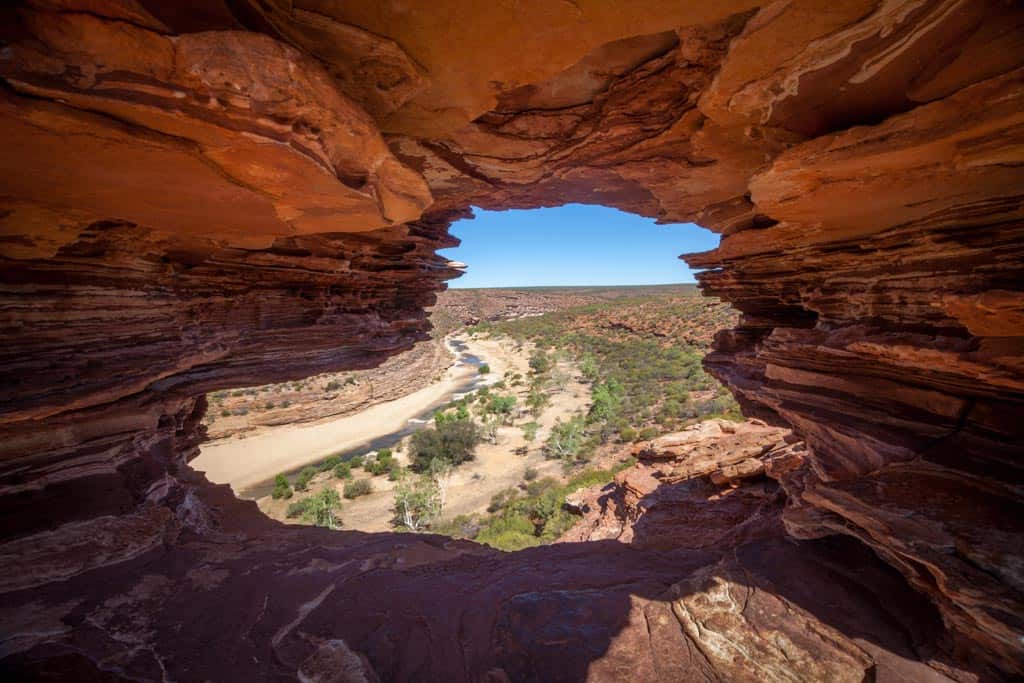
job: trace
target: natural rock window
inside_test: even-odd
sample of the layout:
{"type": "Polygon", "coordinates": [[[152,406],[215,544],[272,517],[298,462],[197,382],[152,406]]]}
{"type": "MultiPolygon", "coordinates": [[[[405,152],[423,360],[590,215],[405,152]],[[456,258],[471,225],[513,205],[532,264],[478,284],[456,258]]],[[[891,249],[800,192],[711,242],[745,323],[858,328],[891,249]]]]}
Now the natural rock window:
{"type": "Polygon", "coordinates": [[[210,2],[31,0],[0,10],[0,278],[0,483],[3,668],[19,679],[252,680],[303,677],[307,680],[579,680],[798,679],[1000,680],[1022,675],[1021,472],[1024,415],[1022,201],[1023,11],[1018,3],[975,1],[479,3],[475,2],[210,2]],[[718,336],[704,366],[762,426],[718,437],[753,454],[771,429],[792,430],[793,441],[740,461],[695,451],[693,443],[654,443],[597,510],[587,540],[504,554],[470,542],[417,534],[363,534],[281,526],[189,469],[202,441],[208,393],[375,367],[427,338],[427,310],[455,271],[436,251],[452,244],[447,228],[474,206],[489,210],[567,204],[600,204],[666,222],[695,222],[723,236],[718,249],[688,257],[704,292],[736,307],[739,322],[718,336]],[[630,539],[606,540],[623,518],[634,522],[630,539]]]}

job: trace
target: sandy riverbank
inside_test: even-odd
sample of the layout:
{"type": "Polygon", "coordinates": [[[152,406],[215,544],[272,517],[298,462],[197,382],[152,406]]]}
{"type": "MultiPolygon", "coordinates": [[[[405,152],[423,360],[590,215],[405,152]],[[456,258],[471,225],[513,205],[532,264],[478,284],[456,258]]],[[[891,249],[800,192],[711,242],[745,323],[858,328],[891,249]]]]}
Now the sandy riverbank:
{"type": "MultiPolygon", "coordinates": [[[[589,386],[581,381],[576,368],[572,364],[562,361],[556,372],[561,378],[548,389],[550,403],[536,419],[539,425],[537,438],[529,445],[524,439],[521,425],[534,419],[528,415],[522,415],[513,426],[503,426],[498,430],[496,443],[480,443],[475,450],[475,459],[457,468],[450,479],[446,504],[441,516],[443,522],[459,515],[485,512],[494,494],[513,487],[523,481],[527,468],[537,469],[538,476],[562,477],[562,464],[558,461],[545,459],[541,448],[556,420],[564,420],[589,407],[589,386]],[[524,455],[515,452],[522,447],[528,448],[524,455]]],[[[369,476],[362,470],[356,470],[356,478],[370,478],[373,489],[371,494],[343,502],[341,513],[343,528],[372,532],[391,530],[394,485],[385,475],[369,476]]],[[[508,371],[526,376],[529,371],[528,360],[532,346],[518,346],[510,339],[471,340],[471,351],[491,366],[491,381],[498,380],[508,371]]],[[[290,501],[273,499],[266,495],[257,501],[261,510],[273,518],[289,522],[285,513],[290,501]]],[[[341,494],[344,482],[336,479],[328,472],[314,477],[309,491],[316,491],[326,486],[334,486],[341,494]]],[[[515,394],[521,405],[525,405],[526,386],[504,390],[515,394]]],[[[404,450],[394,455],[403,466],[408,464],[408,456],[404,450]]]]}
{"type": "MultiPolygon", "coordinates": [[[[230,484],[236,493],[266,481],[278,474],[321,460],[335,453],[355,448],[371,440],[400,430],[430,407],[446,399],[475,376],[478,369],[473,365],[458,361],[445,371],[442,379],[404,397],[375,405],[356,414],[312,423],[262,428],[242,436],[213,441],[203,446],[200,455],[189,464],[196,470],[202,472],[213,482],[230,484]]],[[[499,378],[505,369],[503,362],[488,353],[489,342],[463,339],[467,343],[466,353],[475,355],[491,365],[491,377],[499,378]]]]}

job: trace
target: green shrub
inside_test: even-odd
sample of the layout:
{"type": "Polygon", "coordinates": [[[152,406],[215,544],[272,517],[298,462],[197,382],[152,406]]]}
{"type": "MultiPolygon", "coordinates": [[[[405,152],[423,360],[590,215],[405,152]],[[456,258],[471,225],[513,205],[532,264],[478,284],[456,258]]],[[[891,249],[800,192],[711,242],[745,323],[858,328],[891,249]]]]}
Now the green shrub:
{"type": "Polygon", "coordinates": [[[542,542],[540,538],[535,535],[535,527],[525,515],[517,514],[509,514],[493,518],[486,526],[482,527],[475,539],[478,543],[485,544],[495,548],[507,551],[513,551],[535,546],[542,542]]]}
{"type": "Polygon", "coordinates": [[[349,459],[348,462],[351,468],[352,469],[356,469],[364,466],[365,460],[364,456],[358,455],[360,456],[355,456],[349,459]]]}
{"type": "Polygon", "coordinates": [[[517,400],[514,395],[498,395],[496,394],[491,396],[486,406],[486,412],[501,416],[507,416],[511,414],[515,407],[517,400]]]}
{"type": "Polygon", "coordinates": [[[549,357],[543,350],[537,349],[531,355],[529,361],[529,368],[536,374],[542,374],[550,370],[551,364],[549,357]]]}
{"type": "Polygon", "coordinates": [[[463,402],[456,406],[454,411],[450,412],[443,410],[436,412],[434,416],[435,425],[443,424],[452,422],[468,420],[470,416],[469,410],[463,402]]]}
{"type": "Polygon", "coordinates": [[[341,505],[341,501],[336,490],[331,486],[323,489],[313,496],[306,499],[307,504],[303,514],[303,519],[312,525],[335,529],[341,525],[338,515],[341,505]]]}
{"type": "Polygon", "coordinates": [[[274,480],[274,485],[272,493],[272,498],[276,500],[281,499],[289,499],[293,496],[293,492],[292,488],[284,474],[277,474],[274,480]]]}
{"type": "Polygon", "coordinates": [[[470,419],[438,424],[433,428],[420,429],[412,435],[410,443],[410,468],[415,472],[426,472],[431,461],[435,459],[445,460],[455,466],[474,458],[473,452],[481,437],[478,427],[470,419]]]}
{"type": "Polygon", "coordinates": [[[350,463],[344,462],[335,466],[333,473],[336,478],[349,480],[353,478],[350,463]]]}
{"type": "Polygon", "coordinates": [[[488,507],[486,512],[494,513],[503,509],[518,496],[518,489],[510,488],[494,494],[488,507]]]}
{"type": "Polygon", "coordinates": [[[353,499],[357,497],[372,493],[372,486],[370,480],[364,478],[346,482],[344,486],[343,494],[346,499],[353,499]]]}
{"type": "Polygon", "coordinates": [[[478,373],[482,375],[490,373],[491,370],[489,365],[483,362],[478,369],[478,373]]]}
{"type": "Polygon", "coordinates": [[[631,442],[636,440],[638,436],[637,430],[632,427],[626,427],[620,428],[619,433],[619,437],[621,441],[626,442],[631,442]]]}
{"type": "Polygon", "coordinates": [[[521,427],[524,440],[528,443],[532,443],[536,438],[540,426],[535,420],[522,425],[521,427]]]}
{"type": "Polygon", "coordinates": [[[525,471],[523,477],[525,481],[530,482],[534,480],[538,477],[539,473],[537,469],[532,467],[528,467],[525,471]]]}
{"type": "Polygon", "coordinates": [[[536,387],[531,389],[526,399],[526,403],[534,416],[539,416],[543,410],[550,402],[550,397],[542,390],[536,387]]]}
{"type": "Polygon", "coordinates": [[[479,520],[473,515],[459,515],[450,521],[443,523],[436,523],[431,526],[431,533],[439,534],[459,539],[474,539],[479,532],[480,528],[479,520]]]}
{"type": "Polygon", "coordinates": [[[382,461],[378,459],[374,459],[374,460],[365,464],[364,469],[372,475],[377,476],[387,473],[390,469],[390,460],[382,461]]]}
{"type": "Polygon", "coordinates": [[[307,497],[294,502],[290,503],[285,514],[289,519],[299,517],[305,514],[311,504],[311,498],[307,497]]]}
{"type": "Polygon", "coordinates": [[[397,461],[393,460],[389,464],[388,479],[390,481],[396,481],[401,477],[402,471],[402,467],[397,461]]]}
{"type": "Polygon", "coordinates": [[[323,472],[330,470],[332,470],[340,464],[341,460],[340,456],[335,455],[327,458],[317,466],[318,471],[323,472]]]}
{"type": "Polygon", "coordinates": [[[296,479],[294,484],[294,488],[299,491],[306,491],[308,487],[309,482],[318,474],[319,470],[315,467],[311,466],[306,466],[300,473],[296,479]]]}

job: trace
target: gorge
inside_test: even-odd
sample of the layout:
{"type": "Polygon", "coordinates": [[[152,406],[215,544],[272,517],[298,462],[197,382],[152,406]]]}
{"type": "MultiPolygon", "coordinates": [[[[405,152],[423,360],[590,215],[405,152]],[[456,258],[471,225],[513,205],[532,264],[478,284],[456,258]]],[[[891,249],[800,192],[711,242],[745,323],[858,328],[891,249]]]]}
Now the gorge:
{"type": "Polygon", "coordinates": [[[0,8],[0,260],[0,375],[4,389],[0,413],[0,669],[21,680],[873,680],[1006,680],[1024,675],[1024,8],[1012,0],[814,0],[433,2],[32,0],[0,8]],[[669,222],[694,222],[723,235],[717,250],[686,256],[704,290],[738,309],[739,325],[719,333],[704,365],[764,427],[721,438],[770,458],[757,485],[737,484],[714,467],[684,476],[660,462],[693,455],[661,444],[607,493],[629,524],[646,527],[633,541],[584,534],[570,542],[510,554],[433,535],[346,532],[281,526],[193,471],[209,392],[376,366],[428,337],[427,308],[458,270],[434,252],[453,243],[447,227],[471,210],[551,206],[570,202],[600,204],[669,222]],[[740,521],[710,545],[688,542],[701,523],[695,511],[740,521]]]}

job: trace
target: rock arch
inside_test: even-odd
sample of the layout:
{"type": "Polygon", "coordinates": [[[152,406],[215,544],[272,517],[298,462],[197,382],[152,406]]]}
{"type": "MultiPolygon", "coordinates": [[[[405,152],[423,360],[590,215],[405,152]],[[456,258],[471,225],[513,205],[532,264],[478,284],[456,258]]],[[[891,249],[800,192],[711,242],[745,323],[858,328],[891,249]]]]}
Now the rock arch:
{"type": "Polygon", "coordinates": [[[1022,673],[1021,452],[1024,441],[1024,239],[1024,84],[1021,7],[998,0],[660,3],[296,3],[35,0],[2,10],[0,51],[2,327],[0,437],[5,666],[24,675],[274,679],[302,669],[311,680],[341,680],[339,672],[392,679],[482,679],[735,676],[669,623],[688,600],[729,584],[776,593],[762,613],[798,606],[821,623],[821,642],[793,646],[855,676],[929,662],[935,674],[989,678],[1022,673]],[[191,473],[206,391],[372,365],[411,346],[427,332],[423,310],[455,272],[433,251],[452,243],[446,227],[470,207],[523,208],[572,202],[602,203],[666,221],[694,221],[724,235],[718,250],[688,257],[707,292],[731,301],[743,314],[739,328],[721,333],[706,365],[735,392],[749,414],[792,427],[807,442],[809,457],[780,480],[788,495],[782,521],[795,546],[779,538],[741,546],[725,564],[708,552],[640,552],[606,541],[503,556],[465,542],[281,528],[191,473]],[[862,634],[770,571],[770,560],[799,565],[810,583],[849,582],[847,609],[886,613],[862,634]],[[907,583],[925,597],[895,601],[907,583]],[[637,647],[637,614],[651,638],[637,647]]]}

